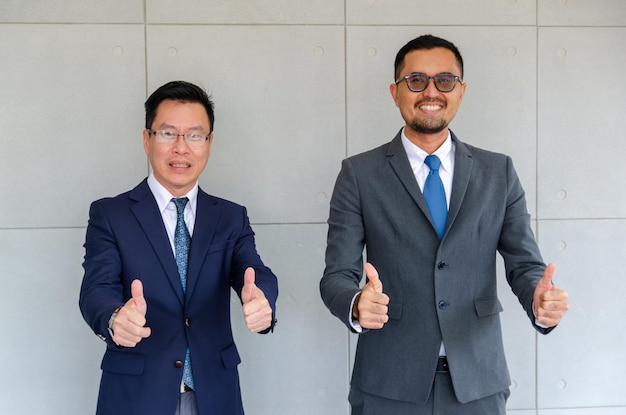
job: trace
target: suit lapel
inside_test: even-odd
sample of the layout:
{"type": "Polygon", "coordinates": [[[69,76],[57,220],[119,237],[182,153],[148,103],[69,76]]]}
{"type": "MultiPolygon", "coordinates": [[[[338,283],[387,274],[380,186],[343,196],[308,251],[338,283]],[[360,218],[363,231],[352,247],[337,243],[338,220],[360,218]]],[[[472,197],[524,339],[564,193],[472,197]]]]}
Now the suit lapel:
{"type": "Polygon", "coordinates": [[[388,148],[387,153],[391,167],[411,197],[415,202],[424,215],[435,229],[425,200],[417,182],[401,140],[401,133],[399,133],[391,142],[388,148]]]}
{"type": "MultiPolygon", "coordinates": [[[[451,136],[456,146],[455,153],[455,159],[453,183],[450,198],[450,203],[445,233],[449,229],[459,212],[470,180],[473,164],[473,159],[467,147],[457,139],[455,135],[451,131],[451,136]]],[[[403,184],[405,188],[435,230],[425,199],[418,185],[401,141],[401,133],[398,133],[389,145],[387,152],[390,164],[395,173],[403,184]]]]}
{"type": "Polygon", "coordinates": [[[176,263],[165,227],[162,218],[155,200],[145,179],[143,182],[130,192],[129,198],[135,201],[135,204],[131,205],[131,210],[142,228],[158,259],[172,288],[176,294],[182,306],[183,303],[183,294],[182,287],[176,263]]]}
{"type": "Polygon", "coordinates": [[[473,166],[473,158],[466,145],[458,140],[455,135],[451,133],[452,138],[455,144],[455,157],[454,174],[450,200],[450,205],[446,227],[446,231],[452,225],[459,212],[467,190],[472,172],[473,166]]]}
{"type": "Polygon", "coordinates": [[[201,269],[206,257],[220,219],[220,211],[216,208],[214,199],[199,188],[197,201],[196,216],[189,257],[189,264],[187,278],[187,300],[189,301],[199,279],[201,269]]]}

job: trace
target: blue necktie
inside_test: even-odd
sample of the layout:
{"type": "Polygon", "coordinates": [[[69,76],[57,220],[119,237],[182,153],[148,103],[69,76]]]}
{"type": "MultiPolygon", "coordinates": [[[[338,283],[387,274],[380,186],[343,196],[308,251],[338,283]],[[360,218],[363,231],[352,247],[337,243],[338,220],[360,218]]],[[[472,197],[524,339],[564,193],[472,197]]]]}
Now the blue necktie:
{"type": "MultiPolygon", "coordinates": [[[[183,290],[186,294],[187,273],[188,263],[188,257],[191,239],[188,229],[184,220],[184,210],[189,198],[184,197],[182,198],[173,198],[172,200],[176,206],[177,210],[177,221],[174,240],[176,261],[183,290]]],[[[192,389],[195,389],[191,366],[190,350],[187,348],[183,371],[183,383],[192,389]]]]}
{"type": "Polygon", "coordinates": [[[443,237],[448,213],[446,198],[444,187],[439,175],[439,170],[441,163],[439,158],[435,155],[428,155],[425,160],[425,164],[431,169],[424,185],[423,194],[428,206],[431,217],[440,239],[443,237]]]}

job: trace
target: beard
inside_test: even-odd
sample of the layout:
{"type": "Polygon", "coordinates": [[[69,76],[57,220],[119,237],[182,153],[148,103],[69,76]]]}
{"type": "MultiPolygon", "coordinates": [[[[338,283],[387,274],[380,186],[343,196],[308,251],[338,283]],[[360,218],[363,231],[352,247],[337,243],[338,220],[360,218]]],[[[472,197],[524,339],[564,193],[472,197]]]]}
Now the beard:
{"type": "MultiPolygon", "coordinates": [[[[449,121],[444,118],[435,118],[427,117],[421,118],[415,115],[414,118],[408,123],[409,127],[418,133],[425,134],[435,134],[441,132],[448,127],[449,121]]],[[[419,112],[419,107],[424,104],[439,104],[444,108],[448,107],[446,101],[435,99],[424,99],[414,104],[415,109],[419,112]]]]}
{"type": "Polygon", "coordinates": [[[446,129],[449,123],[444,119],[436,119],[438,120],[430,119],[414,119],[409,123],[409,127],[415,131],[422,134],[435,134],[441,132],[446,129]]]}

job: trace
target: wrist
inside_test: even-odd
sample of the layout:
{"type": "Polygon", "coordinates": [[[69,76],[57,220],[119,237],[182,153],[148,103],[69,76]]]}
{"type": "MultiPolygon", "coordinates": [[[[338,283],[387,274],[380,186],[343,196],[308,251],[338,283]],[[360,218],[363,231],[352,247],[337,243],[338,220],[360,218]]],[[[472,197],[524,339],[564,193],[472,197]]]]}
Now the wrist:
{"type": "Polygon", "coordinates": [[[359,292],[355,297],[354,302],[353,300],[352,315],[353,319],[358,320],[359,318],[359,313],[358,306],[361,294],[361,292],[359,292]]]}
{"type": "Polygon", "coordinates": [[[112,328],[115,318],[116,318],[118,313],[122,307],[119,307],[115,309],[110,318],[108,322],[108,325],[107,328],[110,336],[112,339],[114,335],[113,330],[113,326],[112,328]]]}

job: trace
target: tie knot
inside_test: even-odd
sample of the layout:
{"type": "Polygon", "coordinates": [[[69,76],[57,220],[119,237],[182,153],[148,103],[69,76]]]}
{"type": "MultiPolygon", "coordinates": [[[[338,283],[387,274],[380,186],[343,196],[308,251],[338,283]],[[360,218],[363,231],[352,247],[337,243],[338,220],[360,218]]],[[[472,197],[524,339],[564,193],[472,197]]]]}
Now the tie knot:
{"type": "Polygon", "coordinates": [[[178,214],[182,214],[184,211],[184,209],[189,199],[187,197],[184,197],[180,198],[172,198],[172,200],[176,206],[178,214]]]}
{"type": "Polygon", "coordinates": [[[425,160],[425,164],[429,167],[431,171],[438,171],[440,167],[441,163],[440,159],[435,155],[428,155],[425,160]]]}

